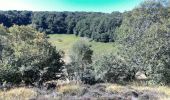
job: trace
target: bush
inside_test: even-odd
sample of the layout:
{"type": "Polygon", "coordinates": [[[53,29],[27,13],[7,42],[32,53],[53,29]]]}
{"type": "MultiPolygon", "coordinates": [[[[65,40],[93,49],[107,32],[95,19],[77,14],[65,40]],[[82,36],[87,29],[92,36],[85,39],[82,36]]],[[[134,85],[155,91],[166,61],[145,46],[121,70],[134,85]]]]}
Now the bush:
{"type": "Polygon", "coordinates": [[[0,80],[1,82],[5,82],[20,83],[21,81],[27,84],[31,84],[35,82],[39,82],[40,83],[57,78],[56,75],[57,73],[61,73],[61,68],[64,64],[62,60],[61,61],[62,56],[61,52],[57,51],[55,47],[51,46],[51,45],[47,40],[45,34],[37,32],[32,28],[29,26],[18,26],[14,25],[14,26],[8,29],[4,29],[6,30],[6,35],[5,35],[3,40],[4,42],[3,47],[1,51],[1,55],[0,72],[0,80]]]}
{"type": "Polygon", "coordinates": [[[124,59],[119,57],[112,54],[110,55],[105,55],[98,59],[94,61],[93,66],[95,71],[96,79],[97,80],[101,80],[105,82],[119,83],[123,83],[133,80],[135,76],[135,71],[133,67],[128,66],[124,59]]]}
{"type": "Polygon", "coordinates": [[[90,47],[91,47],[88,43],[88,42],[84,40],[79,40],[81,41],[78,41],[74,44],[72,48],[72,52],[70,58],[71,56],[71,66],[69,67],[68,68],[69,75],[72,76],[78,80],[80,78],[81,80],[84,76],[85,78],[87,74],[86,72],[89,70],[92,70],[90,65],[92,62],[92,56],[93,52],[90,47]]]}

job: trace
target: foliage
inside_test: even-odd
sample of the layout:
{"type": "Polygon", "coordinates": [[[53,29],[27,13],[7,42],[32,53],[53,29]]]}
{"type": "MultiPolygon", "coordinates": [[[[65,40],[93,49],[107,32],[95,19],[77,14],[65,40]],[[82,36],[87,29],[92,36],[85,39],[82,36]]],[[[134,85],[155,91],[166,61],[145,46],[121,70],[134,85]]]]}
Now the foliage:
{"type": "Polygon", "coordinates": [[[82,81],[84,76],[85,77],[90,74],[92,73],[88,72],[91,70],[91,66],[90,65],[92,62],[92,58],[93,52],[90,47],[90,46],[87,41],[83,40],[79,40],[81,41],[78,41],[74,44],[72,48],[72,52],[70,56],[71,60],[71,67],[68,68],[68,73],[69,71],[70,75],[74,75],[75,78],[80,78],[82,81]]]}
{"type": "Polygon", "coordinates": [[[169,51],[169,38],[170,40],[169,33],[169,14],[168,8],[163,7],[159,2],[145,2],[144,4],[130,12],[125,13],[124,19],[120,28],[116,30],[117,32],[117,38],[122,45],[122,47],[119,52],[124,59],[132,66],[136,68],[136,72],[137,71],[141,70],[146,72],[145,73],[150,79],[151,84],[169,84],[169,73],[168,75],[169,67],[169,58],[170,60],[169,51]]]}
{"type": "Polygon", "coordinates": [[[115,37],[114,36],[115,29],[120,26],[122,18],[121,15],[121,13],[117,12],[115,12],[111,14],[101,14],[94,17],[93,15],[88,16],[87,18],[79,21],[76,26],[74,30],[76,35],[78,35],[82,37],[87,37],[91,38],[96,41],[105,42],[113,42],[115,37]]]}
{"type": "Polygon", "coordinates": [[[80,40],[78,41],[73,45],[72,49],[71,58],[73,62],[77,62],[88,63],[90,64],[92,62],[92,58],[91,60],[93,52],[90,47],[91,47],[86,40],[80,40]]]}
{"type": "Polygon", "coordinates": [[[45,34],[37,32],[32,28],[29,26],[18,26],[14,25],[14,26],[8,29],[3,29],[3,28],[0,30],[4,30],[8,31],[7,35],[5,36],[7,45],[4,45],[4,48],[2,48],[1,58],[0,75],[1,82],[10,82],[15,83],[24,82],[27,84],[31,84],[35,82],[41,82],[53,79],[56,79],[56,74],[61,72],[60,70],[64,63],[61,59],[62,57],[61,53],[58,51],[56,51],[55,47],[51,46],[49,42],[47,40],[45,34]]]}
{"type": "MultiPolygon", "coordinates": [[[[168,4],[165,4],[170,0],[148,0],[143,3],[131,11],[123,12],[124,13],[114,12],[110,14],[105,13],[85,12],[40,12],[18,11],[0,11],[0,22],[9,27],[14,24],[18,24],[8,29],[1,25],[0,28],[0,67],[1,65],[0,81],[5,81],[18,82],[23,81],[27,82],[44,81],[57,78],[55,76],[60,70],[63,64],[60,52],[55,50],[55,49],[47,40],[45,35],[34,30],[33,27],[41,32],[46,32],[47,34],[60,33],[74,34],[77,36],[90,38],[93,40],[103,42],[111,42],[115,41],[114,45],[121,48],[113,52],[117,55],[106,55],[100,58],[94,58],[92,62],[93,49],[98,45],[92,40],[93,47],[91,48],[89,44],[81,40],[74,44],[71,50],[71,65],[68,69],[70,76],[79,76],[83,81],[84,75],[94,81],[93,76],[97,76],[97,79],[100,79],[106,82],[125,82],[133,80],[134,76],[137,71],[144,71],[147,77],[149,77],[151,83],[166,84],[170,83],[169,79],[170,75],[169,73],[170,67],[170,29],[170,9],[168,4]],[[33,28],[24,26],[16,26],[19,25],[27,25],[30,24],[33,28]]],[[[70,44],[68,40],[57,40],[60,44],[65,43],[64,45],[70,44]]],[[[106,53],[109,48],[105,48],[106,44],[103,45],[99,46],[99,50],[103,46],[106,53]]],[[[54,43],[56,43],[55,39],[49,41],[54,43]]]]}
{"type": "Polygon", "coordinates": [[[38,30],[38,31],[47,33],[48,34],[52,34],[56,33],[61,34],[65,33],[70,34],[74,34],[79,36],[92,38],[94,40],[102,42],[110,42],[114,41],[114,32],[116,28],[120,26],[122,18],[121,15],[121,13],[117,12],[111,13],[113,14],[98,13],[92,12],[94,13],[88,12],[90,13],[86,12],[39,12],[21,11],[0,11],[0,23],[2,23],[6,26],[9,27],[15,24],[18,25],[25,25],[32,24],[32,26],[38,30]]]}
{"type": "Polygon", "coordinates": [[[15,24],[20,25],[26,25],[31,24],[31,20],[32,12],[30,11],[0,11],[0,24],[2,24],[3,22],[4,26],[10,27],[15,24]]]}
{"type": "Polygon", "coordinates": [[[135,69],[132,67],[127,65],[126,61],[122,58],[118,56],[116,56],[112,54],[110,55],[104,55],[104,56],[100,58],[95,60],[93,63],[94,68],[97,81],[99,79],[105,82],[122,83],[124,83],[134,79],[135,74],[134,71],[135,69]]]}

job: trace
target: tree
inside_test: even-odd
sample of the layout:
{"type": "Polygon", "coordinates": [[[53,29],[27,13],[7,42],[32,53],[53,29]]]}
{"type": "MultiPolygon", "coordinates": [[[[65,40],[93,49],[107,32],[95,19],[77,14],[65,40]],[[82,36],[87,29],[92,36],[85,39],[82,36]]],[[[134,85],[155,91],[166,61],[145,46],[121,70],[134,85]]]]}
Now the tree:
{"type": "Polygon", "coordinates": [[[169,77],[168,79],[169,73],[168,75],[169,67],[169,44],[169,19],[168,8],[164,7],[160,2],[156,2],[151,1],[143,3],[138,7],[129,12],[125,12],[123,16],[124,16],[122,23],[120,27],[116,29],[116,36],[117,42],[118,40],[121,45],[120,49],[119,47],[119,52],[120,56],[126,60],[127,64],[133,68],[135,73],[138,71],[144,71],[147,76],[150,80],[149,83],[156,84],[169,84],[169,77]]]}
{"type": "Polygon", "coordinates": [[[74,34],[77,36],[92,38],[93,39],[102,42],[113,42],[115,37],[114,38],[115,30],[118,26],[119,27],[122,21],[122,14],[119,12],[114,12],[111,14],[102,13],[92,12],[40,12],[22,11],[0,11],[0,23],[3,23],[5,27],[10,27],[15,24],[18,25],[30,25],[30,24],[36,29],[41,32],[44,32],[48,34],[74,34]],[[103,38],[103,36],[106,36],[110,38],[103,38]],[[93,35],[96,34],[97,36],[93,35]]]}
{"type": "Polygon", "coordinates": [[[90,47],[91,47],[88,43],[88,42],[84,40],[79,40],[81,41],[77,41],[73,46],[71,52],[72,50],[71,54],[70,59],[71,57],[71,67],[68,68],[68,72],[69,72],[71,76],[72,74],[81,79],[83,79],[83,77],[85,77],[86,72],[89,70],[91,70],[91,66],[90,65],[92,62],[92,58],[93,52],[90,47]]]}
{"type": "Polygon", "coordinates": [[[168,51],[169,53],[169,26],[169,20],[165,19],[167,20],[161,20],[161,22],[152,23],[151,25],[143,30],[141,27],[137,32],[135,28],[131,26],[128,28],[126,29],[126,27],[122,28],[120,27],[122,32],[123,31],[130,32],[127,34],[122,36],[124,37],[120,39],[124,39],[125,40],[120,40],[120,43],[123,45],[120,51],[121,56],[129,62],[129,66],[130,65],[136,69],[136,72],[141,70],[146,72],[144,73],[151,79],[150,82],[154,84],[156,83],[163,84],[169,84],[168,77],[169,75],[167,71],[169,71],[169,56],[170,58],[168,51]],[[126,30],[128,29],[131,31],[128,31],[126,30]]]}
{"type": "Polygon", "coordinates": [[[157,2],[161,3],[164,7],[170,7],[170,0],[148,0],[152,2],[157,2]]]}
{"type": "Polygon", "coordinates": [[[3,50],[2,55],[2,62],[0,68],[1,66],[1,73],[0,77],[1,81],[16,83],[24,82],[26,84],[32,84],[35,82],[41,83],[49,80],[56,79],[57,79],[56,74],[61,73],[61,69],[64,63],[62,60],[62,56],[60,52],[56,51],[55,47],[51,46],[51,44],[47,41],[45,33],[41,33],[36,31],[32,28],[29,26],[19,26],[15,25],[5,31],[9,31],[5,37],[8,41],[6,42],[9,44],[4,47],[7,48],[3,50]]]}
{"type": "Polygon", "coordinates": [[[116,28],[120,26],[122,21],[122,18],[121,13],[114,12],[111,14],[101,14],[101,13],[94,15],[96,14],[92,14],[90,15],[86,18],[79,21],[78,22],[76,25],[74,33],[75,34],[79,36],[91,38],[96,41],[103,42],[113,42],[115,38],[114,36],[116,28]]]}
{"type": "Polygon", "coordinates": [[[17,11],[13,10],[15,11],[0,11],[0,23],[3,23],[4,25],[5,26],[10,27],[15,24],[20,25],[26,25],[31,24],[31,20],[32,12],[30,11],[17,11]]]}

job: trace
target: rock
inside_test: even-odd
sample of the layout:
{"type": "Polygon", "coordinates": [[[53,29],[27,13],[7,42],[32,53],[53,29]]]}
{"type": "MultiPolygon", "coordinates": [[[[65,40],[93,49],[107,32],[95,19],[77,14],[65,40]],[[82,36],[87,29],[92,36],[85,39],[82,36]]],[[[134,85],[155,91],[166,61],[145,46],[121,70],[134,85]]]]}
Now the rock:
{"type": "Polygon", "coordinates": [[[144,72],[143,71],[139,71],[135,74],[135,78],[138,80],[147,80],[148,79],[144,72]]]}

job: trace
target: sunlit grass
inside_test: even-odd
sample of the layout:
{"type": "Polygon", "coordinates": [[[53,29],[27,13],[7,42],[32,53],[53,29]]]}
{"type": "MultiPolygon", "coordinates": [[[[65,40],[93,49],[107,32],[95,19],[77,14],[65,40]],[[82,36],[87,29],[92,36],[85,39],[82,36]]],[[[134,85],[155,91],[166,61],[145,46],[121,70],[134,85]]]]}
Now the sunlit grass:
{"type": "MultiPolygon", "coordinates": [[[[139,92],[144,93],[147,91],[151,93],[154,93],[163,94],[165,95],[160,95],[159,100],[170,100],[170,87],[166,86],[136,86],[132,85],[126,86],[115,84],[111,84],[107,83],[109,84],[102,84],[105,85],[105,91],[107,92],[111,92],[115,94],[120,94],[124,93],[128,91],[137,91],[139,94],[139,92]]],[[[38,93],[32,88],[27,88],[23,87],[21,88],[17,88],[6,91],[0,91],[0,100],[31,100],[29,99],[34,98],[38,97],[38,93]]],[[[71,84],[67,84],[59,86],[56,88],[56,92],[65,95],[74,95],[78,96],[82,94],[85,89],[87,89],[87,87],[83,85],[78,83],[72,83],[74,84],[69,83],[71,84]]],[[[60,97],[56,97],[54,98],[58,98],[60,97]]]]}
{"type": "MultiPolygon", "coordinates": [[[[72,34],[51,34],[53,35],[49,35],[49,40],[52,44],[52,45],[56,46],[57,49],[61,49],[62,50],[67,54],[69,54],[72,46],[75,42],[81,39],[81,37],[78,37],[72,34]]],[[[119,46],[112,42],[110,43],[105,43],[92,41],[91,43],[90,41],[91,47],[92,45],[92,50],[93,50],[95,55],[99,55],[108,54],[112,52],[116,52],[117,50],[117,46],[119,46]]]]}
{"type": "Polygon", "coordinates": [[[77,95],[75,94],[80,94],[81,92],[84,88],[79,84],[68,84],[66,85],[65,85],[58,87],[56,91],[60,93],[67,94],[72,94],[77,95]]]}
{"type": "Polygon", "coordinates": [[[132,89],[139,91],[142,91],[140,92],[145,91],[153,91],[165,94],[165,95],[170,96],[170,87],[166,86],[137,86],[133,85],[129,86],[124,86],[116,84],[107,84],[107,86],[106,90],[108,91],[117,92],[121,92],[125,89],[129,87],[132,89]]]}
{"type": "Polygon", "coordinates": [[[170,100],[170,87],[166,86],[138,86],[132,85],[128,86],[124,86],[116,84],[107,84],[106,87],[107,85],[106,90],[108,92],[119,93],[123,92],[129,88],[132,90],[138,91],[139,92],[143,92],[147,91],[152,92],[158,92],[156,93],[167,95],[164,97],[160,97],[160,100],[170,100]]]}
{"type": "Polygon", "coordinates": [[[36,92],[32,89],[26,88],[22,87],[24,88],[18,88],[12,89],[8,91],[0,91],[0,100],[28,100],[32,98],[37,96],[37,92],[36,92]]]}
{"type": "Polygon", "coordinates": [[[71,47],[75,42],[79,40],[79,37],[74,36],[76,35],[62,34],[51,34],[53,35],[49,35],[49,40],[52,44],[53,45],[57,47],[55,48],[65,51],[65,53],[68,53],[71,47]]]}
{"type": "Polygon", "coordinates": [[[131,87],[139,91],[154,91],[165,94],[165,95],[170,96],[170,87],[166,86],[155,86],[153,87],[149,86],[151,87],[145,86],[147,87],[141,86],[133,86],[131,87]]]}
{"type": "Polygon", "coordinates": [[[106,84],[106,91],[109,92],[119,93],[123,91],[125,87],[117,84],[106,84]]]}

